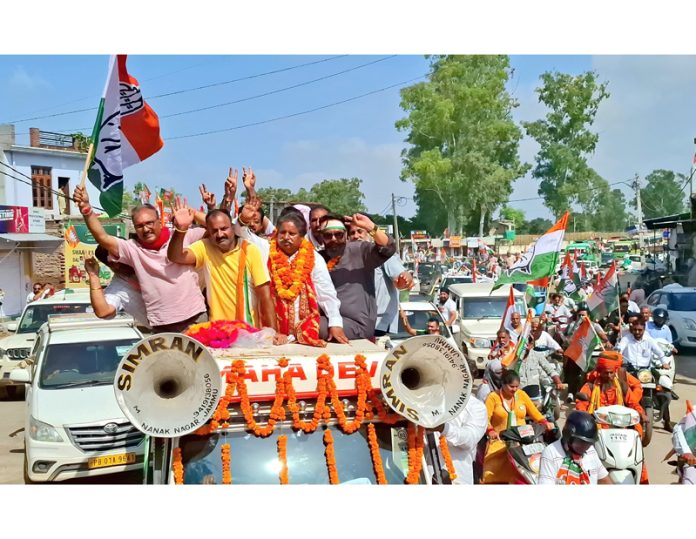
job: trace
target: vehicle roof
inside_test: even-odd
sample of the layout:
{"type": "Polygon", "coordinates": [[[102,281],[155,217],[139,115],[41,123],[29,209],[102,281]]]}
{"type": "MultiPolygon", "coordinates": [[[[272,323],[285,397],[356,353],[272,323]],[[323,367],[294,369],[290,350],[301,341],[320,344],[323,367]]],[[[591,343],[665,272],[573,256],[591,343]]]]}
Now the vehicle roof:
{"type": "Polygon", "coordinates": [[[426,301],[409,301],[407,302],[401,302],[400,305],[403,309],[412,310],[436,310],[437,308],[432,302],[426,301]]]}
{"type": "MultiPolygon", "coordinates": [[[[491,293],[494,283],[490,282],[488,283],[462,283],[451,285],[449,289],[454,294],[460,297],[480,297],[484,296],[503,297],[508,297],[511,286],[510,284],[504,285],[491,293]]],[[[513,293],[515,297],[521,297],[525,294],[513,288],[513,293]]]]}
{"type": "Polygon", "coordinates": [[[50,297],[29,303],[26,307],[37,305],[68,303],[90,303],[89,290],[78,289],[74,289],[74,291],[68,292],[62,290],[50,297]]]}
{"type": "Polygon", "coordinates": [[[651,295],[659,292],[672,293],[696,293],[696,287],[686,287],[682,286],[677,283],[672,283],[674,284],[667,285],[659,289],[654,291],[651,295]]]}
{"type": "MultiPolygon", "coordinates": [[[[58,331],[51,331],[48,344],[88,343],[99,343],[116,340],[133,339],[136,341],[143,339],[141,333],[133,327],[123,326],[119,327],[94,327],[87,329],[66,329],[58,331]]],[[[41,335],[44,335],[45,331],[40,331],[41,335]]]]}
{"type": "Polygon", "coordinates": [[[134,337],[141,339],[141,334],[135,329],[133,317],[127,316],[119,316],[109,320],[101,320],[91,313],[77,313],[75,314],[50,316],[48,321],[42,325],[38,332],[45,338],[45,334],[50,334],[50,343],[84,342],[98,342],[108,340],[115,340],[134,337]]]}

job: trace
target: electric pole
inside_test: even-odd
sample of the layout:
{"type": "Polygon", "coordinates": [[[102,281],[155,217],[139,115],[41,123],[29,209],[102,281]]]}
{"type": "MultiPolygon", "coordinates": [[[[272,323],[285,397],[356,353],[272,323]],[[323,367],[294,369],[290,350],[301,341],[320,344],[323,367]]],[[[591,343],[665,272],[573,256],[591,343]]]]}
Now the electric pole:
{"type": "Polygon", "coordinates": [[[635,190],[636,196],[637,217],[638,221],[639,246],[642,250],[643,244],[643,236],[642,227],[643,217],[641,200],[640,189],[639,177],[636,173],[634,180],[633,186],[635,190]]]}
{"type": "Polygon", "coordinates": [[[392,192],[392,206],[394,225],[394,237],[396,245],[396,251],[400,258],[401,257],[400,238],[398,226],[398,222],[396,210],[396,197],[392,192]]]}
{"type": "Polygon", "coordinates": [[[270,212],[269,210],[270,215],[270,219],[272,223],[275,223],[274,208],[274,196],[272,196],[270,202],[270,212]]]}

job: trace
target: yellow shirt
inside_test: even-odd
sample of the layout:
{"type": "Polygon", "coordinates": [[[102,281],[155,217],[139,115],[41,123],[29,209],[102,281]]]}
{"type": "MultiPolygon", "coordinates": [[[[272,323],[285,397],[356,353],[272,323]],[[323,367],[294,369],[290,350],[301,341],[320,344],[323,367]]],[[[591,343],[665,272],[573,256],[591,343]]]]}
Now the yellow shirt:
{"type": "Polygon", "coordinates": [[[237,320],[237,303],[238,299],[245,302],[246,321],[256,326],[255,310],[251,304],[251,287],[257,287],[270,281],[269,272],[262,259],[260,250],[254,245],[247,242],[246,253],[245,298],[237,298],[237,286],[242,240],[238,238],[236,247],[227,253],[222,252],[208,238],[193,243],[187,248],[196,256],[196,269],[203,269],[207,288],[207,297],[210,313],[209,317],[210,321],[221,320],[237,320]]]}

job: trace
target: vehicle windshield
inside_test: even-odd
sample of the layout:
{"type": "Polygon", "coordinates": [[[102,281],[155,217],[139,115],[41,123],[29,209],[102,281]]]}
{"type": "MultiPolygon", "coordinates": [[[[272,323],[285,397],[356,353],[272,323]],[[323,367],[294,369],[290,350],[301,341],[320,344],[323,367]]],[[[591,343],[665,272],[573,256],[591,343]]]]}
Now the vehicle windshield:
{"type": "MultiPolygon", "coordinates": [[[[507,298],[503,297],[491,297],[487,296],[483,297],[462,298],[461,315],[463,319],[500,318],[502,318],[507,303],[507,298]]],[[[525,312],[524,303],[522,298],[516,298],[515,303],[515,309],[519,312],[525,312]]]]}
{"type": "Polygon", "coordinates": [[[613,252],[616,253],[627,253],[631,250],[629,245],[621,244],[615,244],[613,247],[613,252]]]}
{"type": "Polygon", "coordinates": [[[442,282],[440,288],[442,289],[449,290],[449,287],[454,284],[465,283],[472,283],[473,281],[472,276],[458,276],[454,277],[446,277],[442,282]]]}
{"type": "Polygon", "coordinates": [[[421,276],[431,276],[435,274],[436,272],[436,268],[434,264],[430,264],[420,263],[418,269],[418,275],[421,276]]]}
{"type": "Polygon", "coordinates": [[[36,333],[43,324],[47,322],[50,315],[83,313],[87,312],[88,307],[91,312],[91,305],[88,303],[57,303],[55,304],[43,304],[31,305],[27,307],[21,320],[18,327],[17,333],[36,333]]]}
{"type": "MultiPolygon", "coordinates": [[[[290,484],[329,484],[322,430],[307,434],[284,425],[278,425],[273,434],[266,438],[259,438],[245,432],[217,433],[208,436],[190,435],[181,438],[178,443],[182,451],[185,484],[222,484],[222,462],[221,449],[223,444],[229,444],[231,448],[230,470],[232,484],[279,484],[280,463],[278,459],[277,440],[279,435],[287,436],[287,455],[288,477],[290,484]]],[[[337,474],[341,483],[377,484],[367,438],[367,426],[363,425],[357,432],[348,436],[335,426],[329,427],[333,436],[337,474]]],[[[408,469],[408,452],[406,428],[375,423],[381,459],[388,484],[403,485],[408,469]]]]}
{"type": "Polygon", "coordinates": [[[639,255],[629,255],[629,259],[634,262],[641,262],[641,256],[639,255]]]}
{"type": "Polygon", "coordinates": [[[113,384],[117,367],[124,353],[128,351],[138,339],[134,338],[92,343],[49,344],[44,357],[39,375],[39,386],[43,389],[56,389],[74,386],[88,386],[113,384]]]}
{"type": "Polygon", "coordinates": [[[613,253],[602,253],[601,255],[601,259],[603,262],[607,262],[613,260],[614,256],[613,257],[613,253]]]}
{"type": "Polygon", "coordinates": [[[668,310],[679,311],[696,311],[696,293],[671,293],[666,295],[667,299],[667,306],[668,310]]]}
{"type": "MultiPolygon", "coordinates": [[[[446,338],[450,336],[449,330],[442,321],[439,311],[435,309],[425,310],[410,310],[404,309],[403,311],[407,318],[411,328],[417,332],[417,335],[423,334],[427,334],[427,323],[430,318],[435,318],[439,321],[441,334],[446,338]]],[[[396,334],[390,333],[389,335],[395,339],[405,339],[412,336],[404,326],[400,316],[398,318],[398,328],[396,334]]]]}

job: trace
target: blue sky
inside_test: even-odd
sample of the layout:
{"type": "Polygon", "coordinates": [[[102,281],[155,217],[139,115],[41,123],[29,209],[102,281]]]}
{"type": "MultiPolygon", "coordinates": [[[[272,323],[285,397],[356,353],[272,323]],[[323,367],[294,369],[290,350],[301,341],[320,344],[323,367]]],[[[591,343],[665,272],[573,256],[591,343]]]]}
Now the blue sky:
{"type": "MultiPolygon", "coordinates": [[[[396,131],[393,123],[402,116],[398,87],[310,114],[210,135],[176,139],[200,132],[225,129],[308,110],[407,81],[427,74],[427,62],[423,56],[255,56],[249,55],[189,56],[129,56],[129,72],[139,80],[145,96],[160,118],[165,148],[143,163],[126,170],[126,187],[143,180],[151,187],[172,185],[198,204],[198,185],[202,182],[220,194],[228,166],[253,166],[260,186],[287,187],[294,190],[327,178],[361,177],[369,211],[380,212],[387,207],[392,192],[409,198],[413,193],[412,185],[399,181],[404,134],[396,131]],[[326,61],[244,81],[156,99],[152,96],[231,80],[327,59],[326,61]],[[169,115],[253,96],[329,76],[324,80],[245,102],[178,116],[169,115]]],[[[636,173],[642,176],[659,167],[687,173],[693,156],[696,125],[692,95],[696,76],[696,56],[511,56],[514,75],[508,87],[521,104],[514,114],[517,120],[535,120],[545,113],[534,92],[541,73],[550,69],[576,74],[594,68],[609,84],[610,98],[601,106],[595,126],[601,139],[590,164],[611,183],[629,179],[636,173]]],[[[0,56],[0,124],[15,121],[19,143],[28,143],[28,127],[63,132],[92,128],[93,110],[54,117],[42,117],[96,106],[106,77],[107,56],[0,56]]],[[[530,176],[516,181],[512,201],[536,196],[536,182],[530,176]]],[[[510,205],[526,210],[528,218],[551,216],[541,204],[524,200],[510,205]]],[[[532,164],[536,150],[535,143],[525,138],[520,147],[521,158],[532,164]]],[[[406,217],[414,214],[415,205],[411,201],[400,209],[406,217]]]]}

